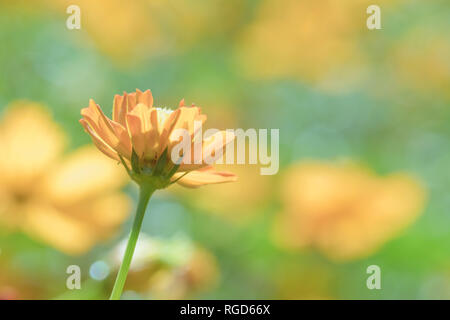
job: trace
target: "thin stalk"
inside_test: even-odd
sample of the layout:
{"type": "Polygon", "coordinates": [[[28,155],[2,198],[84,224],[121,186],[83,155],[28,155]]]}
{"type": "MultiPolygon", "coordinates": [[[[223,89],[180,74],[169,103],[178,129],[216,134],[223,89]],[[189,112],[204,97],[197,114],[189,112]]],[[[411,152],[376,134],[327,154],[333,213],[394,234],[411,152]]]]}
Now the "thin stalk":
{"type": "Polygon", "coordinates": [[[140,186],[139,196],[139,200],[132,228],[122,262],[118,273],[116,279],[110,298],[110,300],[119,300],[121,296],[133,255],[139,235],[148,202],[155,189],[145,186],[140,186]]]}

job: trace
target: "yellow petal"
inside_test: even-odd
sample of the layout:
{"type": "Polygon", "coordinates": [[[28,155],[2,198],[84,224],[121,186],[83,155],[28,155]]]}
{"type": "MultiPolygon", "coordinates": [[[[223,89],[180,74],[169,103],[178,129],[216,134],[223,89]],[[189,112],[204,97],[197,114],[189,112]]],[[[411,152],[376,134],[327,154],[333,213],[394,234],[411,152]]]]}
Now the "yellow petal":
{"type": "MultiPolygon", "coordinates": [[[[203,124],[206,120],[206,115],[201,114],[200,107],[182,107],[178,108],[180,114],[178,115],[176,123],[174,125],[172,130],[180,129],[184,129],[188,130],[189,134],[193,137],[195,133],[194,130],[194,121],[199,121],[203,124]]],[[[169,135],[169,143],[177,142],[177,140],[171,139],[169,135]]]]}
{"type": "Polygon", "coordinates": [[[128,93],[124,92],[123,96],[121,96],[117,94],[114,96],[113,107],[113,121],[117,122],[123,126],[126,127],[126,115],[128,111],[127,104],[127,94],[128,93]]]}
{"type": "Polygon", "coordinates": [[[174,111],[165,119],[165,120],[162,126],[159,126],[159,147],[158,154],[161,154],[167,146],[168,144],[169,138],[179,119],[181,111],[182,110],[178,109],[174,111]]]}
{"type": "Polygon", "coordinates": [[[225,150],[225,147],[229,144],[234,141],[235,137],[234,133],[230,132],[223,131],[219,131],[210,137],[205,140],[203,144],[203,148],[204,152],[212,151],[213,150],[221,150],[224,154],[225,150]]]}
{"type": "Polygon", "coordinates": [[[232,132],[228,133],[225,131],[219,131],[203,141],[202,150],[202,159],[201,163],[195,163],[194,143],[192,143],[191,148],[191,159],[184,158],[180,166],[179,171],[187,171],[196,170],[212,164],[221,157],[225,155],[225,149],[228,144],[232,143],[236,136],[232,132]]]}
{"type": "Polygon", "coordinates": [[[127,130],[120,124],[107,118],[104,114],[99,106],[91,99],[88,108],[82,109],[81,113],[85,120],[97,135],[107,144],[113,149],[126,158],[131,158],[131,142],[127,130]]]}
{"type": "Polygon", "coordinates": [[[136,92],[136,103],[140,104],[141,103],[150,108],[153,106],[153,97],[151,92],[149,89],[144,92],[140,91],[142,90],[137,89],[136,92]]]}
{"type": "MultiPolygon", "coordinates": [[[[176,130],[181,129],[187,130],[192,140],[193,140],[197,132],[202,129],[199,125],[196,132],[194,132],[195,128],[195,122],[199,122],[202,126],[206,120],[206,115],[201,114],[200,108],[195,106],[191,107],[180,107],[171,114],[171,115],[165,122],[163,131],[160,136],[160,150],[161,152],[167,147],[170,155],[172,148],[180,142],[180,136],[173,134],[176,130]]],[[[205,166],[196,164],[188,166],[189,170],[194,170],[205,166]]]]}
{"type": "Polygon", "coordinates": [[[136,93],[134,91],[133,93],[129,93],[127,96],[127,100],[128,112],[132,111],[135,107],[137,103],[136,93]]]}
{"type": "MultiPolygon", "coordinates": [[[[199,187],[203,185],[230,182],[237,181],[237,177],[235,174],[228,172],[220,172],[216,171],[211,167],[208,167],[193,171],[192,171],[178,181],[179,184],[186,187],[194,188],[199,187]]],[[[180,177],[183,173],[180,172],[174,175],[173,179],[180,177]]]]}
{"type": "Polygon", "coordinates": [[[103,153],[109,157],[115,160],[120,161],[120,159],[116,151],[114,150],[100,138],[97,134],[89,125],[84,119],[80,119],[79,121],[84,128],[86,132],[90,135],[95,146],[103,153]]]}
{"type": "Polygon", "coordinates": [[[128,113],[127,118],[128,126],[131,136],[133,147],[137,154],[141,157],[150,159],[154,159],[156,156],[156,151],[155,146],[158,142],[159,138],[158,127],[157,110],[153,108],[150,109],[140,102],[132,111],[128,113]]]}

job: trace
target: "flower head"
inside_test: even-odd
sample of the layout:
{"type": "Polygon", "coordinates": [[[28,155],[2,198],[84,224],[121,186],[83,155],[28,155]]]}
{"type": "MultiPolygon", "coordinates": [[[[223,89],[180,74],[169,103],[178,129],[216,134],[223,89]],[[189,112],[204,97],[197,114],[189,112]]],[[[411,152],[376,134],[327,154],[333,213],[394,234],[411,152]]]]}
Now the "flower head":
{"type": "Polygon", "coordinates": [[[179,135],[179,130],[186,132],[189,148],[199,141],[197,124],[202,125],[206,120],[206,115],[202,114],[200,108],[194,105],[186,107],[183,99],[176,110],[153,107],[153,97],[150,90],[143,92],[137,89],[134,93],[114,96],[112,119],[108,118],[94,101],[90,100],[89,106],[81,111],[83,118],[80,122],[91,137],[97,148],[110,158],[122,162],[133,180],[140,184],[150,184],[156,189],[164,188],[175,182],[188,187],[196,187],[207,184],[235,181],[236,177],[233,173],[215,171],[209,164],[204,156],[207,150],[218,150],[222,153],[225,146],[234,140],[234,135],[220,131],[215,134],[209,139],[201,142],[202,158],[197,161],[194,152],[185,153],[183,148],[177,149],[185,137],[179,135]],[[175,152],[179,157],[175,161],[172,159],[175,152]]]}

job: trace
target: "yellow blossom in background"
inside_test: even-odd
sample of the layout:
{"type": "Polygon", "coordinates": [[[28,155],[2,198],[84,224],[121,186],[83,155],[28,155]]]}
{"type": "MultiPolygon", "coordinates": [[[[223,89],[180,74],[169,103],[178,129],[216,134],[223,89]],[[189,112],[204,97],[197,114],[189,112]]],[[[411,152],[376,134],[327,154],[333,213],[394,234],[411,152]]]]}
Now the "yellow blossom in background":
{"type": "Polygon", "coordinates": [[[433,34],[423,27],[420,29],[411,30],[407,36],[399,41],[393,48],[388,61],[390,69],[394,70],[396,76],[404,86],[427,93],[442,95],[450,98],[450,43],[448,35],[433,34]]]}
{"type": "Polygon", "coordinates": [[[189,259],[186,264],[171,270],[160,270],[151,277],[149,283],[149,288],[147,294],[150,298],[153,297],[159,299],[186,299],[214,287],[218,280],[218,270],[217,263],[214,256],[206,250],[201,248],[196,248],[189,259]]]}
{"type": "Polygon", "coordinates": [[[211,0],[207,1],[189,0],[170,0],[166,1],[156,0],[145,0],[151,5],[153,17],[163,21],[166,26],[166,38],[170,39],[177,49],[184,49],[193,47],[202,40],[210,38],[216,38],[221,36],[225,36],[233,31],[239,23],[244,14],[245,2],[238,0],[211,0]]]}
{"type": "MultiPolygon", "coordinates": [[[[271,78],[295,78],[314,83],[319,83],[328,77],[339,75],[339,81],[349,78],[358,79],[358,74],[364,70],[365,59],[358,42],[359,37],[368,32],[366,25],[366,8],[373,3],[366,0],[317,0],[313,1],[303,0],[265,0],[257,12],[254,20],[243,33],[238,48],[238,55],[240,64],[245,71],[253,77],[271,78]]],[[[376,4],[382,5],[384,10],[391,1],[382,1],[376,4]]]]}
{"type": "Polygon", "coordinates": [[[63,155],[66,138],[64,133],[52,119],[44,107],[36,103],[25,101],[17,101],[10,105],[0,123],[0,148],[2,152],[0,159],[0,225],[11,230],[20,230],[39,240],[43,241],[68,254],[81,254],[93,247],[97,242],[107,239],[128,216],[130,205],[128,198],[118,190],[124,185],[126,176],[118,165],[107,160],[93,147],[83,147],[67,155],[63,155]]]}
{"type": "Polygon", "coordinates": [[[71,5],[76,5],[80,7],[81,15],[81,31],[86,30],[93,41],[93,44],[101,51],[109,56],[115,61],[125,65],[129,65],[138,60],[160,52],[162,44],[163,46],[161,31],[158,20],[153,15],[154,10],[150,4],[145,1],[139,0],[132,1],[120,0],[76,0],[72,1],[64,0],[43,0],[51,8],[53,8],[65,18],[69,17],[65,9],[71,5]]]}
{"type": "MultiPolygon", "coordinates": [[[[219,272],[217,262],[215,258],[210,252],[187,239],[174,237],[170,239],[161,239],[153,238],[142,232],[137,242],[135,254],[133,258],[127,279],[126,288],[127,291],[133,291],[151,299],[189,299],[195,295],[213,288],[217,283],[219,279],[219,272]]],[[[112,264],[117,267],[120,265],[121,259],[126,246],[124,241],[114,249],[111,256],[112,264]]]]}
{"type": "Polygon", "coordinates": [[[347,260],[365,257],[371,255],[387,241],[394,237],[401,231],[413,223],[424,208],[426,193],[418,181],[406,174],[397,173],[382,177],[376,175],[368,169],[347,164],[335,164],[320,162],[304,162],[294,166],[287,170],[282,187],[283,212],[279,214],[275,227],[275,239],[280,245],[290,248],[316,248],[332,260],[347,260]]]}
{"type": "Polygon", "coordinates": [[[199,41],[206,38],[224,35],[232,31],[234,24],[242,16],[242,2],[237,0],[213,0],[199,2],[195,0],[172,0],[168,1],[156,0],[94,0],[42,0],[51,8],[55,9],[64,17],[66,9],[69,5],[79,5],[81,12],[81,30],[86,30],[94,45],[103,53],[107,55],[120,65],[130,66],[150,57],[170,53],[178,53],[183,50],[191,47],[199,41]]]}

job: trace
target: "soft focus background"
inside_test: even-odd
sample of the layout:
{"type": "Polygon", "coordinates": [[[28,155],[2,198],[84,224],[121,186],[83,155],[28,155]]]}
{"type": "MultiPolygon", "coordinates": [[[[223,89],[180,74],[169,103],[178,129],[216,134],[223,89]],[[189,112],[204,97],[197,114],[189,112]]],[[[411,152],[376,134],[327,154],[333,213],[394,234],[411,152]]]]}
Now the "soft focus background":
{"type": "Polygon", "coordinates": [[[0,13],[0,299],[105,299],[110,293],[120,257],[121,244],[129,231],[137,193],[119,166],[90,146],[91,141],[78,122],[80,111],[92,97],[107,113],[117,92],[151,89],[157,106],[176,107],[182,98],[201,106],[211,128],[280,128],[280,172],[273,176],[259,176],[259,165],[232,165],[226,169],[238,173],[240,182],[192,190],[174,187],[155,194],[148,209],[135,259],[123,298],[140,299],[178,298],[211,299],[450,299],[450,3],[446,0],[247,0],[77,0],[1,1],[0,13]],[[371,3],[380,5],[382,30],[368,30],[366,9],[371,3]],[[72,3],[81,7],[81,30],[66,29],[67,7],[72,3]],[[368,290],[366,267],[377,264],[381,269],[381,290],[368,290]],[[81,266],[81,290],[69,290],[66,286],[69,265],[81,266]]]}

